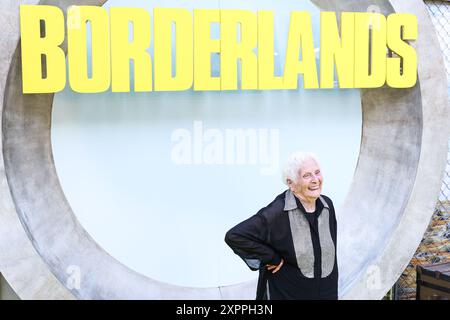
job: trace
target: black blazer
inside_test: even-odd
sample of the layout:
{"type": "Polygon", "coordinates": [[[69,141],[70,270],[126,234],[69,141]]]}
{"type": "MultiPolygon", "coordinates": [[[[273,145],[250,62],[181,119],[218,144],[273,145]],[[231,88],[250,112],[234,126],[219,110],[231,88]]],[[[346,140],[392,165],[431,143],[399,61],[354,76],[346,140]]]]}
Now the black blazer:
{"type": "Polygon", "coordinates": [[[250,269],[254,271],[259,270],[259,275],[256,299],[338,299],[338,271],[336,255],[337,239],[337,225],[333,203],[327,196],[321,196],[328,204],[330,233],[334,244],[334,265],[331,273],[325,277],[321,278],[321,260],[322,254],[320,244],[320,237],[317,227],[317,218],[325,207],[318,198],[316,205],[316,214],[307,214],[301,203],[296,199],[297,206],[303,214],[307,215],[310,226],[311,239],[313,243],[314,253],[314,277],[305,277],[298,265],[291,228],[288,210],[286,210],[285,201],[287,190],[278,196],[267,206],[259,210],[256,214],[232,228],[226,233],[225,241],[234,252],[241,257],[250,269]],[[278,265],[283,257],[285,263],[280,270],[274,274],[266,269],[266,264],[278,265]]]}

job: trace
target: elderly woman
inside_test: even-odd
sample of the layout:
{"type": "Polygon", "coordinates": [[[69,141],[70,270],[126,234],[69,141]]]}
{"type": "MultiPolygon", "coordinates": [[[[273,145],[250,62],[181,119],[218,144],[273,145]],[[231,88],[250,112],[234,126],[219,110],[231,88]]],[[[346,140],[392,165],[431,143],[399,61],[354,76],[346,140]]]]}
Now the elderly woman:
{"type": "Polygon", "coordinates": [[[256,299],[338,299],[338,270],[336,257],[337,235],[337,225],[333,203],[329,198],[321,194],[323,179],[318,161],[312,154],[299,152],[292,155],[288,160],[283,175],[284,181],[290,189],[279,195],[267,206],[248,219],[240,223],[227,232],[225,241],[232,249],[238,255],[243,259],[251,270],[259,270],[259,275],[256,299]]]}

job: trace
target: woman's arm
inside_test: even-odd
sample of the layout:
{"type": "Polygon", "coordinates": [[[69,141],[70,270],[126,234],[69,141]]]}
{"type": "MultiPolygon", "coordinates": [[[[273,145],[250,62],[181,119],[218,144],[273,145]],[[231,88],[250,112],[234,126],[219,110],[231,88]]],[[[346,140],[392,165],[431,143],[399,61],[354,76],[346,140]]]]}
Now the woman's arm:
{"type": "Polygon", "coordinates": [[[267,224],[267,220],[262,213],[263,209],[258,212],[258,213],[246,220],[240,223],[228,231],[225,237],[225,241],[230,248],[245,261],[248,267],[252,270],[258,270],[263,265],[281,266],[282,258],[268,243],[269,239],[269,229],[267,224]]]}

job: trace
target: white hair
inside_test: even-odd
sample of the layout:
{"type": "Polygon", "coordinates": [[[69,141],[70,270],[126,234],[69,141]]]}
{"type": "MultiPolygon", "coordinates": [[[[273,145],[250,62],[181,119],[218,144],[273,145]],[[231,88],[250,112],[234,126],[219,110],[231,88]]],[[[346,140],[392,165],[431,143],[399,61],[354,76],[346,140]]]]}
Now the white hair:
{"type": "Polygon", "coordinates": [[[311,159],[318,163],[316,156],[312,153],[308,152],[296,152],[291,154],[288,159],[284,167],[283,172],[282,178],[284,183],[288,186],[288,179],[294,182],[296,182],[298,178],[298,173],[301,168],[306,160],[310,160],[311,159]]]}

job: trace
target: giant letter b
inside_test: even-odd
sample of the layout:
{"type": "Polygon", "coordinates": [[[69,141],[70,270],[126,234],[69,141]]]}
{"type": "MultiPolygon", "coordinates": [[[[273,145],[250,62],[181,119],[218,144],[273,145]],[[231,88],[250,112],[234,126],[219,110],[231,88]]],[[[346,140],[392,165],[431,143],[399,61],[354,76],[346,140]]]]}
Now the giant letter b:
{"type": "Polygon", "coordinates": [[[66,78],[65,55],[60,46],[64,40],[64,17],[62,11],[58,8],[53,6],[31,5],[20,5],[21,44],[23,93],[51,93],[60,91],[65,88],[66,78]],[[44,21],[45,28],[45,32],[41,35],[41,21],[44,21]],[[42,57],[46,57],[44,64],[42,57]]]}

